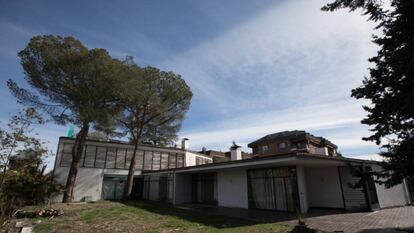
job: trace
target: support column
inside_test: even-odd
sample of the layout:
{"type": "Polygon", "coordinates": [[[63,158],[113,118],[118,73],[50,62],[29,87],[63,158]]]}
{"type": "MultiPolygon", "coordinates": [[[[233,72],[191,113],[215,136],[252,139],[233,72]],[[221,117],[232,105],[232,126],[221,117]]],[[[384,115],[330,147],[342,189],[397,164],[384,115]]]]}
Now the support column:
{"type": "Polygon", "coordinates": [[[303,166],[296,166],[297,172],[298,193],[299,194],[300,208],[301,213],[307,213],[308,209],[308,200],[307,196],[306,183],[305,170],[303,166]]]}
{"type": "Polygon", "coordinates": [[[173,172],[173,186],[172,201],[172,205],[175,206],[176,204],[176,194],[175,196],[176,192],[176,172],[173,172]]]}

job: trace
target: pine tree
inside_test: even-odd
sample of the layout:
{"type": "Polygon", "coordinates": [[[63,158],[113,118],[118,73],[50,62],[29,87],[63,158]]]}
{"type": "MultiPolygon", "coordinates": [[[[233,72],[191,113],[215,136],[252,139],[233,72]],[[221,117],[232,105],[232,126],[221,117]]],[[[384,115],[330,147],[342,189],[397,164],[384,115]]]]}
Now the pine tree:
{"type": "MultiPolygon", "coordinates": [[[[363,9],[365,15],[369,15],[369,20],[377,22],[376,30],[382,30],[378,35],[373,35],[373,42],[380,47],[378,54],[368,60],[374,65],[369,70],[369,77],[365,77],[361,86],[352,90],[352,97],[371,100],[371,105],[362,107],[368,112],[367,117],[363,119],[362,123],[371,126],[372,135],[363,139],[369,141],[374,141],[377,145],[381,145],[384,151],[380,153],[385,159],[382,163],[383,171],[375,174],[378,178],[386,178],[384,184],[388,187],[398,184],[405,178],[414,177],[414,0],[392,0],[390,8],[385,8],[382,1],[378,0],[337,0],[334,2],[326,5],[321,10],[330,11],[348,7],[351,11],[358,9],[363,9]]],[[[378,180],[382,184],[382,179],[378,180]]]]}
{"type": "Polygon", "coordinates": [[[91,127],[110,128],[116,115],[119,111],[117,99],[121,90],[117,88],[123,73],[123,63],[111,58],[107,51],[103,49],[88,49],[79,41],[72,37],[48,36],[37,36],[32,38],[24,50],[19,53],[26,80],[32,90],[27,90],[18,86],[16,82],[8,79],[8,87],[20,103],[39,109],[48,114],[57,124],[72,124],[78,126],[80,129],[76,136],[72,152],[72,160],[66,184],[63,200],[65,202],[71,202],[73,198],[73,192],[85,141],[91,127]]]}

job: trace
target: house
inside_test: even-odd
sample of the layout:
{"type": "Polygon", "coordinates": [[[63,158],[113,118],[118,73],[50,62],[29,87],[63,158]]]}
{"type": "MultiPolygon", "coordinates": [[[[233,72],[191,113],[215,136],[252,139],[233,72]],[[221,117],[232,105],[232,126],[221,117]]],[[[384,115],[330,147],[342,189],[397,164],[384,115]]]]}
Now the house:
{"type": "Polygon", "coordinates": [[[282,154],[293,152],[304,152],[312,154],[319,154],[333,156],[341,156],[337,151],[337,146],[328,140],[322,137],[317,137],[307,132],[303,131],[296,130],[294,131],[285,131],[277,133],[267,135],[255,141],[248,144],[248,147],[252,148],[254,155],[259,157],[266,156],[282,154]]]}
{"type": "MultiPolygon", "coordinates": [[[[94,201],[104,199],[121,199],[123,195],[124,190],[131,158],[134,150],[134,145],[121,142],[92,140],[88,139],[85,144],[83,155],[81,161],[75,185],[74,196],[74,201],[90,200],[94,201]]],[[[138,148],[136,159],[135,176],[141,175],[143,171],[149,171],[165,169],[171,169],[213,163],[212,158],[202,154],[189,150],[189,144],[188,139],[182,139],[182,147],[160,147],[148,145],[142,145],[138,148]]],[[[66,137],[60,137],[55,162],[53,174],[54,180],[63,185],[66,183],[67,177],[72,159],[72,148],[74,143],[74,139],[66,137]]],[[[56,198],[61,200],[61,196],[56,198]]]]}
{"type": "MultiPolygon", "coordinates": [[[[181,148],[165,148],[142,145],[139,150],[133,190],[134,198],[167,202],[177,205],[187,203],[200,203],[208,205],[253,209],[299,212],[305,213],[311,208],[329,208],[349,210],[368,210],[405,205],[411,203],[406,181],[389,189],[368,180],[361,188],[350,188],[349,183],[355,183],[358,179],[352,176],[350,165],[355,169],[368,169],[377,170],[381,167],[374,161],[346,158],[337,152],[337,146],[326,139],[312,135],[304,131],[286,131],[266,136],[247,145],[253,149],[253,155],[248,158],[244,158],[240,147],[234,143],[230,150],[229,155],[216,153],[229,159],[213,163],[216,158],[205,150],[200,153],[188,150],[188,140],[184,139],[181,148]]],[[[87,140],[86,146],[75,188],[75,200],[90,199],[119,199],[122,195],[130,157],[133,146],[125,143],[103,142],[87,140]]],[[[64,185],[69,169],[73,139],[61,138],[55,164],[55,179],[64,185]]]]}
{"type": "Polygon", "coordinates": [[[377,162],[343,157],[337,151],[337,146],[323,138],[314,136],[304,131],[287,131],[266,136],[249,144],[253,151],[253,159],[242,159],[240,146],[234,145],[230,148],[230,161],[156,171],[149,171],[137,178],[137,188],[144,199],[170,202],[174,205],[192,203],[249,209],[258,209],[306,213],[311,208],[329,208],[356,211],[369,210],[406,205],[411,203],[409,191],[405,180],[400,184],[388,189],[382,185],[375,183],[371,180],[366,182],[362,187],[352,188],[349,184],[357,183],[358,179],[352,175],[351,169],[377,170],[381,169],[377,162]]]}

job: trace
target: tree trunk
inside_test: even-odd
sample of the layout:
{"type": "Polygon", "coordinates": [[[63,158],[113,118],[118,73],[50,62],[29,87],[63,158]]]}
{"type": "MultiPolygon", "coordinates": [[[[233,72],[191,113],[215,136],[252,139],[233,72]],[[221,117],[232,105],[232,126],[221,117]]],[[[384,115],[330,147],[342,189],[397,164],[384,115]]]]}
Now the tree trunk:
{"type": "Polygon", "coordinates": [[[80,161],[82,157],[83,149],[84,145],[89,129],[89,123],[84,123],[81,129],[77,135],[75,141],[74,145],[72,149],[72,160],[69,172],[63,197],[63,201],[64,203],[68,203],[73,201],[73,193],[75,185],[77,175],[80,161]]]}
{"type": "Polygon", "coordinates": [[[127,180],[127,184],[126,189],[124,195],[124,199],[126,200],[131,198],[132,190],[133,186],[133,182],[134,176],[135,171],[136,157],[138,146],[140,142],[140,138],[137,138],[137,139],[135,143],[134,149],[130,164],[127,180]]]}

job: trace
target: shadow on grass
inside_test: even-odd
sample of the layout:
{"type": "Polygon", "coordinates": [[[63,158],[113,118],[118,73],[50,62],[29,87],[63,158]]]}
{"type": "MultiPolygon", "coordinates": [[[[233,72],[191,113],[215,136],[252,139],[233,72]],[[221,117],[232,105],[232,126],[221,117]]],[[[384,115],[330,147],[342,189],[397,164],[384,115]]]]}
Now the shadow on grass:
{"type": "Polygon", "coordinates": [[[204,225],[209,226],[220,229],[223,228],[241,227],[254,225],[258,223],[254,221],[237,218],[206,213],[202,213],[198,211],[187,210],[178,208],[174,208],[171,204],[158,202],[148,201],[130,201],[126,202],[123,202],[123,204],[130,206],[136,207],[147,211],[161,215],[172,216],[194,223],[198,223],[204,225]]]}
{"type": "MultiPolygon", "coordinates": [[[[278,216],[278,221],[296,219],[296,215],[291,213],[268,211],[248,211],[235,208],[212,207],[198,206],[201,208],[189,209],[176,208],[171,205],[172,204],[149,201],[132,201],[128,202],[122,202],[126,205],[139,208],[149,212],[161,215],[177,217],[192,223],[196,223],[220,229],[240,227],[246,227],[253,226],[258,224],[267,223],[267,224],[271,223],[276,232],[280,232],[276,229],[279,229],[283,232],[290,228],[284,225],[275,223],[275,216],[278,216]],[[256,218],[248,219],[253,216],[248,216],[248,218],[240,218],[244,214],[248,213],[252,214],[257,213],[264,215],[272,216],[272,218],[265,219],[260,216],[255,216],[256,218]],[[222,210],[217,212],[213,210],[222,210]],[[209,208],[207,210],[203,208],[209,208]],[[239,213],[243,211],[243,214],[239,213]],[[239,214],[236,213],[238,210],[239,214]]],[[[312,233],[317,232],[304,226],[297,226],[290,230],[287,231],[294,233],[312,233]]]]}

